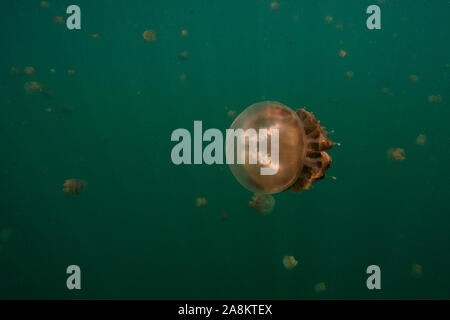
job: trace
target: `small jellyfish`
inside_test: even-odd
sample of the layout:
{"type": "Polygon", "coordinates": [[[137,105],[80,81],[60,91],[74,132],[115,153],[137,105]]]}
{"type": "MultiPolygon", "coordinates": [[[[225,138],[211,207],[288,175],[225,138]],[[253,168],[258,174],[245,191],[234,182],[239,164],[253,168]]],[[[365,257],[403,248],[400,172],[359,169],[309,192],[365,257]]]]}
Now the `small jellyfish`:
{"type": "Polygon", "coordinates": [[[62,108],[62,112],[65,114],[69,115],[73,113],[73,109],[72,107],[68,105],[64,105],[62,108]]]}
{"type": "Polygon", "coordinates": [[[353,78],[354,76],[354,72],[352,71],[347,71],[345,74],[345,76],[349,79],[353,78]]]}
{"type": "Polygon", "coordinates": [[[70,70],[67,70],[68,75],[70,75],[71,76],[76,74],[76,70],[72,69],[68,69],[70,70]]]}
{"type": "Polygon", "coordinates": [[[390,149],[389,149],[388,153],[391,160],[398,162],[404,161],[406,157],[405,158],[405,153],[404,149],[400,148],[392,148],[390,149]]]}
{"type": "Polygon", "coordinates": [[[205,197],[199,197],[196,199],[196,203],[197,207],[199,207],[206,206],[207,202],[207,201],[205,197]]]}
{"type": "Polygon", "coordinates": [[[63,187],[63,192],[67,195],[72,195],[77,194],[77,195],[84,191],[85,187],[85,183],[83,180],[77,179],[68,179],[64,182],[63,187]]]}
{"type": "Polygon", "coordinates": [[[326,286],[325,282],[319,282],[321,283],[317,283],[314,287],[314,291],[317,293],[320,293],[326,291],[326,286]]]}
{"type": "Polygon", "coordinates": [[[411,83],[416,83],[419,79],[420,78],[416,75],[411,75],[408,77],[411,83]]]}
{"type": "Polygon", "coordinates": [[[48,107],[49,108],[45,108],[44,110],[47,114],[48,113],[52,112],[52,108],[48,107]]]}
{"type": "Polygon", "coordinates": [[[295,258],[294,256],[284,256],[283,260],[283,264],[286,269],[291,270],[295,267],[297,266],[298,262],[295,258]]]}
{"type": "Polygon", "coordinates": [[[333,17],[331,16],[326,16],[325,18],[325,22],[329,23],[330,25],[333,21],[333,17]]]}
{"type": "Polygon", "coordinates": [[[187,79],[187,75],[185,74],[181,74],[180,76],[180,80],[185,81],[187,79]]]}
{"type": "Polygon", "coordinates": [[[189,55],[187,51],[185,50],[178,53],[178,58],[180,61],[184,61],[188,59],[189,55]]]}
{"type": "Polygon", "coordinates": [[[275,200],[273,196],[269,194],[256,193],[252,196],[252,200],[249,203],[250,207],[254,210],[261,214],[263,217],[271,212],[272,212],[275,205],[275,200]]]}
{"type": "Polygon", "coordinates": [[[385,87],[383,88],[381,88],[381,92],[385,94],[388,94],[390,91],[390,89],[385,87]]]}
{"type": "Polygon", "coordinates": [[[420,278],[422,276],[423,268],[421,265],[417,264],[412,264],[411,267],[411,276],[415,277],[416,278],[420,278]]]}
{"type": "Polygon", "coordinates": [[[24,69],[24,73],[28,75],[33,75],[35,72],[35,68],[31,66],[26,66],[24,69]]]}
{"type": "Polygon", "coordinates": [[[43,91],[43,87],[42,85],[35,81],[30,81],[32,82],[26,82],[24,86],[25,90],[27,94],[41,93],[43,91]]]}
{"type": "Polygon", "coordinates": [[[94,33],[93,35],[92,33],[92,38],[94,39],[98,39],[99,38],[99,34],[98,33],[94,33]]]}
{"type": "Polygon", "coordinates": [[[226,212],[222,212],[221,214],[220,212],[219,219],[222,221],[224,221],[228,219],[228,214],[226,212]]]}
{"type": "Polygon", "coordinates": [[[279,2],[275,1],[273,1],[272,3],[271,1],[270,7],[272,10],[277,11],[280,9],[280,5],[279,2]]]}
{"type": "Polygon", "coordinates": [[[228,117],[230,118],[234,118],[236,115],[236,111],[234,110],[229,110],[227,113],[228,117]]]}
{"type": "Polygon", "coordinates": [[[50,71],[51,73],[55,73],[57,71],[53,68],[51,68],[50,71]]]}
{"type": "Polygon", "coordinates": [[[50,5],[48,1],[41,1],[40,3],[40,7],[44,9],[48,9],[50,6],[50,5]]]}
{"type": "Polygon", "coordinates": [[[343,24],[336,24],[336,29],[341,30],[343,30],[343,24]]]}
{"type": "Polygon", "coordinates": [[[182,37],[186,37],[190,34],[189,33],[187,29],[182,29],[181,31],[181,35],[182,37]]]}
{"type": "Polygon", "coordinates": [[[61,16],[55,16],[53,20],[54,23],[58,25],[63,25],[64,23],[64,18],[61,16]]]}
{"type": "Polygon", "coordinates": [[[342,58],[346,56],[347,54],[347,52],[345,50],[341,49],[338,53],[339,57],[343,57],[342,58]]]}
{"type": "Polygon", "coordinates": [[[13,66],[12,68],[11,66],[10,73],[10,74],[15,75],[21,75],[22,73],[21,69],[13,66]]]}
{"type": "Polygon", "coordinates": [[[416,139],[416,144],[420,146],[421,146],[425,145],[427,137],[423,134],[419,134],[416,139]]]}
{"type": "Polygon", "coordinates": [[[145,32],[144,30],[143,36],[144,40],[146,40],[148,42],[155,42],[157,38],[156,33],[155,31],[151,30],[146,30],[145,32]]]}
{"type": "Polygon", "coordinates": [[[431,103],[440,103],[442,102],[442,98],[440,94],[436,94],[438,95],[431,95],[428,97],[428,101],[431,103]]]}

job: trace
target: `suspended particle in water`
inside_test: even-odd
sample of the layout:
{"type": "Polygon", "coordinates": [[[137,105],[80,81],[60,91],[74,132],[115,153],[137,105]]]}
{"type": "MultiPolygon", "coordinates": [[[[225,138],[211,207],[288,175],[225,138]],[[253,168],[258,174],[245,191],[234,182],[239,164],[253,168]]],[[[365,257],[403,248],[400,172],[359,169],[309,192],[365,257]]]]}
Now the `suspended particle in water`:
{"type": "Polygon", "coordinates": [[[207,201],[205,197],[199,197],[196,199],[196,203],[197,207],[199,207],[206,206],[207,202],[207,201]]]}
{"type": "Polygon", "coordinates": [[[252,197],[251,201],[249,203],[250,207],[254,210],[261,214],[263,216],[267,215],[273,211],[275,204],[275,200],[273,196],[269,194],[255,193],[252,197]]]}
{"type": "Polygon", "coordinates": [[[352,71],[347,71],[345,74],[345,76],[349,79],[353,78],[354,76],[354,72],[352,71]]]}
{"type": "Polygon", "coordinates": [[[286,269],[291,270],[295,267],[297,266],[298,262],[294,257],[295,256],[285,256],[283,259],[283,264],[286,269]]]}
{"type": "Polygon", "coordinates": [[[431,103],[440,103],[442,102],[442,98],[440,94],[436,94],[438,95],[431,95],[428,97],[428,101],[431,103]]]}
{"type": "Polygon", "coordinates": [[[420,78],[416,75],[411,75],[408,77],[411,83],[416,83],[419,79],[420,78]]]}
{"type": "Polygon", "coordinates": [[[189,33],[187,29],[182,29],[181,31],[181,35],[182,37],[186,37],[190,34],[189,33]]]}
{"type": "Polygon", "coordinates": [[[146,40],[148,42],[155,42],[157,38],[156,33],[155,31],[151,30],[146,30],[145,32],[144,30],[143,36],[144,40],[146,40]]]}
{"type": "Polygon", "coordinates": [[[275,1],[273,1],[272,3],[271,1],[270,7],[272,10],[277,11],[280,9],[280,5],[279,2],[275,1]]]}
{"type": "Polygon", "coordinates": [[[64,23],[64,18],[61,16],[55,16],[53,20],[53,22],[57,25],[63,25],[64,23]]]}
{"type": "Polygon", "coordinates": [[[422,146],[426,143],[426,139],[427,139],[425,135],[423,134],[419,134],[416,139],[416,144],[420,146],[422,146]]]}
{"type": "MultiPolygon", "coordinates": [[[[295,193],[310,188],[312,184],[325,176],[325,171],[331,166],[331,157],[324,151],[332,148],[334,144],[327,136],[323,127],[313,114],[303,109],[298,108],[296,112],[281,103],[273,101],[264,101],[252,105],[239,114],[229,128],[235,132],[240,129],[245,132],[252,128],[255,132],[264,130],[265,135],[255,135],[253,146],[261,145],[265,141],[267,150],[268,145],[272,140],[272,129],[277,128],[274,134],[278,144],[278,157],[276,162],[271,160],[266,161],[271,151],[263,154],[255,148],[250,148],[250,143],[246,142],[245,148],[240,156],[244,159],[255,159],[255,164],[247,160],[242,163],[238,163],[236,154],[229,156],[233,157],[229,166],[234,176],[242,186],[255,193],[256,199],[262,198],[260,194],[272,194],[281,192],[289,189],[295,193]],[[262,169],[271,170],[272,175],[261,175],[262,169]]],[[[236,135],[231,139],[227,139],[226,146],[227,151],[232,146],[237,146],[237,139],[236,135]]]]}
{"type": "Polygon", "coordinates": [[[26,82],[24,86],[25,90],[27,94],[41,93],[43,91],[43,87],[42,85],[35,81],[30,81],[32,82],[26,82]]]}
{"type": "Polygon", "coordinates": [[[31,66],[26,66],[24,69],[24,73],[28,75],[33,75],[35,72],[35,68],[31,66]]]}
{"type": "Polygon", "coordinates": [[[327,288],[326,289],[326,285],[325,282],[319,282],[321,283],[317,283],[314,287],[314,291],[317,293],[325,292],[327,288]]]}
{"type": "Polygon", "coordinates": [[[400,148],[392,148],[390,149],[389,149],[388,153],[391,160],[398,162],[404,161],[406,158],[404,149],[400,148]]]}
{"type": "Polygon", "coordinates": [[[83,192],[85,188],[85,183],[83,180],[79,179],[66,179],[63,185],[63,192],[67,195],[77,195],[83,192]]]}
{"type": "Polygon", "coordinates": [[[348,54],[347,53],[345,50],[341,49],[338,53],[338,56],[343,58],[344,57],[348,54]]]}
{"type": "Polygon", "coordinates": [[[50,5],[48,1],[41,1],[40,3],[40,7],[44,9],[48,9],[50,6],[50,5]]]}
{"type": "Polygon", "coordinates": [[[412,264],[411,267],[411,276],[415,277],[416,278],[420,278],[422,276],[423,268],[421,265],[417,264],[412,264]]]}
{"type": "Polygon", "coordinates": [[[189,55],[187,51],[185,50],[182,51],[178,53],[178,58],[180,61],[184,61],[188,59],[189,55]]]}
{"type": "Polygon", "coordinates": [[[331,16],[326,16],[325,18],[325,22],[331,24],[333,21],[333,17],[331,16]]]}

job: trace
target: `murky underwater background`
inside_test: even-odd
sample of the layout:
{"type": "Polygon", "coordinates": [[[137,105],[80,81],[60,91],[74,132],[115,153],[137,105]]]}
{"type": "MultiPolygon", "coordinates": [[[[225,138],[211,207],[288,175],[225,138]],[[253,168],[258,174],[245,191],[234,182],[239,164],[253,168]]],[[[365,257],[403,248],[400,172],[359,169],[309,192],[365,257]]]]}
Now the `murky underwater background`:
{"type": "Polygon", "coordinates": [[[450,70],[449,1],[376,1],[279,1],[279,9],[274,11],[270,1],[108,1],[104,0],[48,1],[49,8],[41,8],[39,0],[6,1],[1,9],[0,96],[0,299],[21,298],[278,299],[335,299],[450,298],[450,173],[449,84],[450,70]],[[300,194],[286,192],[275,195],[276,204],[272,213],[263,217],[248,206],[252,194],[239,185],[225,165],[173,165],[170,159],[172,130],[180,127],[193,132],[193,120],[202,120],[204,128],[219,128],[224,133],[238,113],[257,101],[276,100],[292,108],[307,107],[331,132],[330,138],[342,144],[329,151],[334,161],[327,174],[337,179],[326,178],[300,194]],[[82,30],[72,31],[54,22],[54,16],[67,17],[65,10],[70,3],[81,6],[82,30]],[[82,269],[82,291],[69,291],[66,287],[66,268],[74,263],[82,269]],[[382,290],[370,292],[366,287],[366,267],[372,264],[380,265],[382,290]],[[365,9],[371,4],[380,5],[382,30],[367,30],[365,9]],[[79,195],[66,195],[61,191],[65,179],[84,179],[88,187],[79,195]],[[387,156],[390,148],[403,148],[405,161],[393,161],[387,156]],[[282,263],[285,256],[294,256],[299,265],[288,271],[282,263]],[[155,30],[157,41],[149,42],[143,38],[144,30],[155,30]],[[37,90],[28,93],[24,84],[37,81],[37,90]],[[419,133],[427,137],[424,145],[415,143],[419,133]],[[22,71],[29,65],[36,70],[31,76],[22,71]],[[207,205],[197,206],[197,198],[205,197],[207,205]],[[177,55],[186,50],[187,60],[177,55]],[[220,219],[225,211],[228,219],[220,219]]]}

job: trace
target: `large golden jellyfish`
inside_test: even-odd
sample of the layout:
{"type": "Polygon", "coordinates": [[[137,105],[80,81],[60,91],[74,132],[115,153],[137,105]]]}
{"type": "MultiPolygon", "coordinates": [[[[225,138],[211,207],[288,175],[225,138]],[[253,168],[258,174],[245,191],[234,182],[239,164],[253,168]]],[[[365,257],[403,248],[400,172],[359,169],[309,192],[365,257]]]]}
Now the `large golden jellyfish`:
{"type": "MultiPolygon", "coordinates": [[[[334,143],[328,138],[322,126],[312,113],[308,112],[304,109],[299,109],[295,112],[288,107],[278,102],[264,101],[252,105],[246,109],[235,119],[230,128],[235,130],[242,129],[245,133],[249,129],[255,129],[256,133],[262,129],[267,129],[267,136],[266,153],[267,157],[271,157],[271,130],[278,129],[278,162],[275,164],[260,156],[261,152],[258,152],[257,161],[252,164],[248,161],[255,149],[250,150],[250,138],[245,140],[245,149],[241,149],[245,157],[244,164],[239,164],[236,160],[236,155],[229,165],[234,177],[247,189],[258,194],[275,194],[289,189],[296,193],[309,188],[314,182],[324,177],[326,170],[331,166],[331,157],[324,151],[333,147],[334,143]],[[268,168],[275,166],[276,173],[271,175],[261,175],[261,168],[268,168]]],[[[261,135],[257,135],[259,146],[261,135]]],[[[230,142],[227,137],[227,150],[230,142]]],[[[235,135],[232,139],[236,142],[237,138],[235,135]]],[[[236,143],[233,144],[236,151],[236,143]]]]}

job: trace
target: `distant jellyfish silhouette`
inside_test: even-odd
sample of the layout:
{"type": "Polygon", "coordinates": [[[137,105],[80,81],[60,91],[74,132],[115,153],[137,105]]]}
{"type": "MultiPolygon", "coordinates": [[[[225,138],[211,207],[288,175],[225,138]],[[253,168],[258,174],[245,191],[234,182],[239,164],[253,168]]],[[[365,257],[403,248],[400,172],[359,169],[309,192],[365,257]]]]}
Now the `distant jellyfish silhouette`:
{"type": "Polygon", "coordinates": [[[26,66],[24,69],[24,73],[28,75],[33,75],[35,72],[35,68],[31,66],[26,66]]]}
{"type": "Polygon", "coordinates": [[[269,194],[266,194],[256,193],[252,196],[252,200],[249,203],[249,204],[251,208],[259,213],[264,216],[272,212],[274,208],[275,204],[275,200],[273,196],[269,194]]]}
{"type": "Polygon", "coordinates": [[[327,288],[326,289],[326,285],[325,282],[319,282],[321,283],[317,283],[314,287],[314,291],[317,293],[325,292],[327,288]]]}
{"type": "Polygon", "coordinates": [[[15,75],[21,75],[22,73],[21,69],[16,67],[11,67],[10,72],[10,74],[15,75]]]}
{"type": "Polygon", "coordinates": [[[416,144],[420,146],[421,146],[425,145],[427,137],[423,134],[419,134],[416,139],[416,144]]]}
{"type": "Polygon", "coordinates": [[[281,103],[270,101],[263,101],[250,106],[237,116],[230,128],[236,132],[249,132],[253,130],[260,133],[266,129],[266,146],[267,152],[263,154],[261,150],[257,150],[253,147],[261,144],[260,135],[254,134],[255,141],[245,140],[243,152],[244,163],[238,163],[236,152],[232,155],[230,149],[237,146],[237,135],[232,138],[227,137],[226,144],[227,154],[234,157],[228,164],[234,176],[243,187],[257,194],[275,194],[289,189],[296,193],[309,188],[314,182],[324,177],[326,170],[331,166],[331,157],[324,151],[333,147],[334,143],[328,138],[324,129],[319,121],[312,114],[303,109],[299,109],[295,112],[281,103]],[[272,129],[278,129],[278,162],[270,161],[271,151],[272,129]],[[269,170],[277,173],[269,175],[262,175],[261,170],[269,170]],[[249,158],[256,159],[252,164],[249,158]]]}
{"type": "Polygon", "coordinates": [[[205,197],[199,197],[196,199],[196,203],[197,207],[199,207],[206,206],[207,202],[207,201],[205,197]]]}
{"type": "Polygon", "coordinates": [[[184,61],[188,59],[189,57],[189,53],[185,50],[178,53],[178,58],[180,61],[184,61]]]}
{"type": "Polygon", "coordinates": [[[391,148],[390,150],[389,148],[388,154],[391,160],[398,162],[404,161],[406,158],[404,149],[400,148],[391,148]]]}
{"type": "Polygon", "coordinates": [[[155,42],[157,38],[156,33],[155,31],[151,30],[146,30],[145,32],[144,30],[143,36],[144,40],[146,40],[148,42],[155,42]]]}
{"type": "Polygon", "coordinates": [[[54,23],[58,25],[63,25],[64,23],[64,18],[61,16],[55,16],[53,20],[54,23]]]}
{"type": "Polygon", "coordinates": [[[84,181],[80,179],[68,179],[64,182],[63,187],[63,192],[67,195],[77,195],[83,192],[85,188],[85,184],[86,185],[84,181]]]}
{"type": "Polygon", "coordinates": [[[42,93],[43,91],[43,86],[39,83],[35,81],[30,81],[32,82],[26,82],[24,86],[25,90],[27,94],[42,93]]]}
{"type": "Polygon", "coordinates": [[[440,94],[436,94],[438,95],[431,95],[428,97],[428,101],[431,103],[440,103],[442,102],[442,98],[440,94]]]}
{"type": "Polygon", "coordinates": [[[40,3],[40,7],[44,9],[48,9],[50,6],[50,5],[48,1],[41,1],[40,3]]]}
{"type": "Polygon", "coordinates": [[[275,1],[274,1],[272,2],[271,2],[270,6],[272,10],[277,11],[280,9],[280,5],[279,2],[275,1]]]}
{"type": "Polygon", "coordinates": [[[286,269],[291,270],[297,266],[298,262],[295,258],[296,257],[290,256],[285,256],[283,259],[283,264],[286,269]]]}

